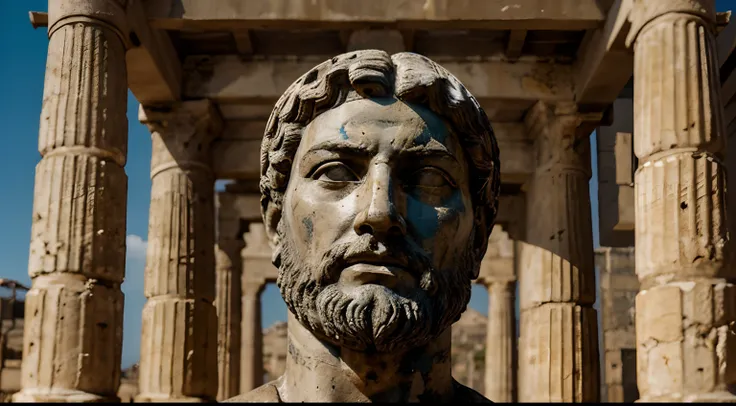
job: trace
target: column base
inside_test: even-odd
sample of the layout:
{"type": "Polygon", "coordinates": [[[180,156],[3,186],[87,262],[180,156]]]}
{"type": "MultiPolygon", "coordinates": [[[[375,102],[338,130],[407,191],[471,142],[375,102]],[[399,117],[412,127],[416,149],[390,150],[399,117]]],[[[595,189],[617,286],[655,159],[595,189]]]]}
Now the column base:
{"type": "Polygon", "coordinates": [[[717,391],[719,392],[704,393],[683,395],[685,396],[671,395],[639,399],[635,401],[636,403],[651,402],[665,402],[690,403],[694,402],[697,403],[701,402],[708,403],[710,402],[715,403],[736,403],[736,395],[727,391],[717,391]]]}
{"type": "Polygon", "coordinates": [[[116,396],[108,397],[76,390],[52,389],[48,390],[42,389],[24,389],[12,396],[12,403],[103,403],[119,403],[120,399],[116,396]]]}
{"type": "Polygon", "coordinates": [[[207,403],[214,402],[214,399],[205,399],[197,397],[176,397],[164,394],[140,394],[135,397],[135,403],[167,403],[171,402],[194,403],[207,403]]]}

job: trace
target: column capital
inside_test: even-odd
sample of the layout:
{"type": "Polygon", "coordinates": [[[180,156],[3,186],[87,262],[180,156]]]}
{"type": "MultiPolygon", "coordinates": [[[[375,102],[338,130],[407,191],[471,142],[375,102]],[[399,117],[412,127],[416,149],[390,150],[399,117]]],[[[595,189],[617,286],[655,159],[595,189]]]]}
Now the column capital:
{"type": "Polygon", "coordinates": [[[584,172],[590,177],[589,150],[589,142],[579,142],[579,139],[590,134],[586,131],[578,131],[582,124],[600,121],[603,113],[585,113],[578,111],[578,106],[572,102],[562,102],[554,104],[539,101],[528,110],[525,116],[524,121],[527,130],[531,135],[535,145],[537,166],[538,170],[548,170],[552,168],[576,170],[584,172]]]}
{"type": "Polygon", "coordinates": [[[703,20],[705,26],[715,35],[716,10],[715,5],[715,0],[633,0],[632,9],[628,16],[632,26],[626,38],[626,46],[629,47],[635,42],[639,34],[648,24],[657,19],[666,15],[675,13],[689,15],[694,19],[699,18],[703,20]]]}
{"type": "MultiPolygon", "coordinates": [[[[233,267],[233,262],[235,261],[239,262],[241,260],[240,253],[245,244],[243,240],[227,239],[222,239],[217,242],[215,249],[215,262],[218,269],[228,269],[233,267]]],[[[239,263],[237,267],[241,267],[239,263]]]]}
{"type": "Polygon", "coordinates": [[[265,227],[263,223],[251,223],[249,226],[249,231],[243,234],[243,238],[245,242],[245,247],[242,251],[242,255],[244,258],[262,258],[260,257],[270,258],[272,249],[265,231],[265,227]]]}
{"type": "Polygon", "coordinates": [[[65,25],[78,22],[96,23],[102,25],[106,25],[118,34],[123,42],[127,44],[129,40],[127,33],[129,30],[127,20],[126,10],[127,2],[132,0],[50,0],[48,3],[48,33],[49,37],[59,28],[65,25]]]}
{"type": "Polygon", "coordinates": [[[214,137],[220,134],[224,124],[221,115],[213,102],[208,99],[195,100],[173,103],[161,106],[149,106],[139,105],[139,121],[148,127],[151,132],[157,132],[168,135],[182,137],[184,142],[193,133],[214,137]]]}
{"type": "Polygon", "coordinates": [[[265,279],[248,278],[246,273],[243,279],[242,288],[242,292],[243,296],[256,296],[260,295],[265,287],[266,283],[265,279]]]}
{"type": "Polygon", "coordinates": [[[489,293],[493,290],[504,289],[515,289],[515,283],[517,282],[517,278],[515,274],[511,273],[510,274],[496,275],[485,275],[477,279],[476,282],[482,285],[486,288],[489,293]]]}
{"type": "Polygon", "coordinates": [[[207,99],[179,102],[163,106],[140,106],[139,113],[139,121],[147,126],[152,133],[152,177],[164,170],[177,166],[183,169],[189,169],[188,166],[204,166],[208,171],[211,159],[210,152],[210,147],[213,140],[220,135],[223,127],[223,119],[214,104],[207,99]]]}

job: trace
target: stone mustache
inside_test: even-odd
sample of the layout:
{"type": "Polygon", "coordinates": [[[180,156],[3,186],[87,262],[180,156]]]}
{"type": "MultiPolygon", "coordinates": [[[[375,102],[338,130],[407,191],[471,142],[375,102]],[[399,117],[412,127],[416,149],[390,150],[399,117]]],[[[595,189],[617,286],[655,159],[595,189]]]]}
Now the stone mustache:
{"type": "Polygon", "coordinates": [[[296,80],[277,101],[267,125],[261,149],[261,201],[264,223],[274,251],[273,261],[279,272],[277,284],[288,308],[288,351],[285,373],[280,378],[228,401],[312,402],[422,402],[489,401],[451,377],[450,348],[450,327],[466,308],[497,213],[500,182],[499,151],[489,120],[475,98],[451,73],[424,56],[411,53],[388,54],[377,49],[345,53],[320,64],[296,80]]]}

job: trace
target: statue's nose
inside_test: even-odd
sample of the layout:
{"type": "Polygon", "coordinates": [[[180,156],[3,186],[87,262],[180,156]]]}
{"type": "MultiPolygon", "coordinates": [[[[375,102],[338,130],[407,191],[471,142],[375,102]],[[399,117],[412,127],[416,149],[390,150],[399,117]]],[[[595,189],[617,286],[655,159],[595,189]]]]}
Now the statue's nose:
{"type": "Polygon", "coordinates": [[[369,233],[376,236],[397,235],[406,235],[406,224],[404,219],[400,212],[397,208],[395,200],[395,189],[390,168],[387,164],[376,164],[369,175],[368,182],[370,193],[368,204],[357,215],[354,222],[354,226],[355,232],[359,235],[369,233]]]}

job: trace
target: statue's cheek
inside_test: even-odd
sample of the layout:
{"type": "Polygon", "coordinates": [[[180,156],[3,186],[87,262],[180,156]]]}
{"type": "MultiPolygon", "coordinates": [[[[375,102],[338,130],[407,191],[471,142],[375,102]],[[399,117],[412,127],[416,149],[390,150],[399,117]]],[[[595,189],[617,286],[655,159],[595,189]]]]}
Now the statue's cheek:
{"type": "Polygon", "coordinates": [[[406,218],[408,225],[413,232],[423,243],[428,240],[432,240],[436,235],[440,225],[440,214],[435,206],[433,206],[411,196],[408,196],[406,206],[406,218]]]}
{"type": "Polygon", "coordinates": [[[463,238],[464,236],[456,234],[461,231],[464,216],[468,213],[467,204],[463,198],[462,194],[458,192],[453,194],[446,199],[444,199],[440,205],[434,205],[411,196],[407,196],[406,205],[406,219],[416,235],[425,243],[438,238],[463,238]]]}

